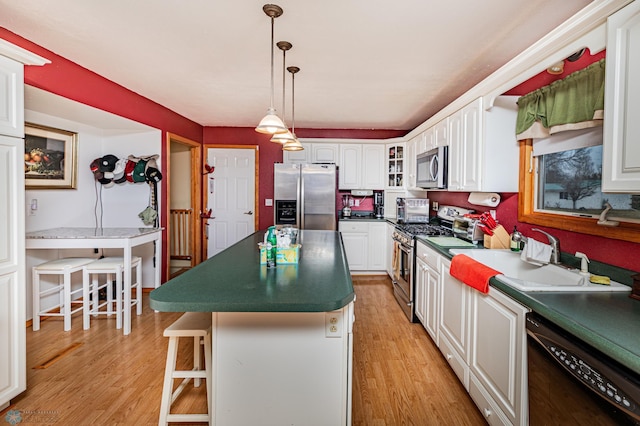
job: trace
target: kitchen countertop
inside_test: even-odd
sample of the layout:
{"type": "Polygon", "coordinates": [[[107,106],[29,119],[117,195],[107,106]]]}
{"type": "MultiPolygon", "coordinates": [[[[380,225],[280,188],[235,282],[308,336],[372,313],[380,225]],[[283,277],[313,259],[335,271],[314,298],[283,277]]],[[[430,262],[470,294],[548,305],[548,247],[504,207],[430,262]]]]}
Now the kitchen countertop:
{"type": "MultiPolygon", "coordinates": [[[[504,283],[495,277],[490,279],[490,286],[496,288],[600,351],[640,375],[640,302],[628,297],[628,293],[602,292],[523,292],[504,283]]],[[[450,259],[449,250],[430,243],[426,240],[419,239],[450,259]]]]}
{"type": "Polygon", "coordinates": [[[301,245],[298,264],[281,264],[271,269],[259,263],[258,243],[263,241],[264,231],[258,231],[156,289],[150,293],[150,307],[159,311],[182,312],[326,312],[342,308],[355,299],[355,295],[339,233],[334,231],[300,230],[299,241],[301,245]]]}

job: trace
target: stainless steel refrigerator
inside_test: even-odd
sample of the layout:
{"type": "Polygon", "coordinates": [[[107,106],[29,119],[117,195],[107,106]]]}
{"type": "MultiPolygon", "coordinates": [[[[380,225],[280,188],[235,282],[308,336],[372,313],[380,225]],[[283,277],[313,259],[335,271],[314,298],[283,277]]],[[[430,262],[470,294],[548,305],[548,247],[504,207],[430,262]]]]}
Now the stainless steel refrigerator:
{"type": "Polygon", "coordinates": [[[275,163],[274,168],[274,223],[279,226],[284,225],[291,225],[301,229],[336,230],[336,164],[287,164],[275,163]]]}

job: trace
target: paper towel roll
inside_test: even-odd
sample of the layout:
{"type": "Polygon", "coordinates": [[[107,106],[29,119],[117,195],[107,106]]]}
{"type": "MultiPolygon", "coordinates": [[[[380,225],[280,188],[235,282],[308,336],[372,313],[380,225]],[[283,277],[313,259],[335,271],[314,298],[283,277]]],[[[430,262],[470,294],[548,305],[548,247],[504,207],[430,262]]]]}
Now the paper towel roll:
{"type": "Polygon", "coordinates": [[[484,206],[495,207],[499,204],[500,200],[500,195],[496,193],[473,192],[469,193],[468,202],[472,204],[484,206]]]}

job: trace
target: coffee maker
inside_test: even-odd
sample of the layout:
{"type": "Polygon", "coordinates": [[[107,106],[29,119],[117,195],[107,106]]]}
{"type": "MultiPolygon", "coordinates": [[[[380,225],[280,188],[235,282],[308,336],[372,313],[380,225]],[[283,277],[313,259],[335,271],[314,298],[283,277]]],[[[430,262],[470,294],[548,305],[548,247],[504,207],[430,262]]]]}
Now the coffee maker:
{"type": "Polygon", "coordinates": [[[384,216],[384,193],[381,191],[379,191],[374,193],[374,211],[376,218],[383,218],[384,216]]]}

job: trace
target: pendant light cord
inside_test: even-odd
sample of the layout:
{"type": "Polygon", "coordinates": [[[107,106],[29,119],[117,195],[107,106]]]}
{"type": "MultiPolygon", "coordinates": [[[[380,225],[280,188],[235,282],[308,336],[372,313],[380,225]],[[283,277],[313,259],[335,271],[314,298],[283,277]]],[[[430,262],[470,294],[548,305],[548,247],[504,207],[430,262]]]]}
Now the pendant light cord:
{"type": "Polygon", "coordinates": [[[271,110],[274,110],[274,54],[274,24],[275,18],[271,15],[271,92],[270,99],[271,110]]]}

